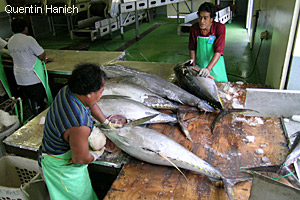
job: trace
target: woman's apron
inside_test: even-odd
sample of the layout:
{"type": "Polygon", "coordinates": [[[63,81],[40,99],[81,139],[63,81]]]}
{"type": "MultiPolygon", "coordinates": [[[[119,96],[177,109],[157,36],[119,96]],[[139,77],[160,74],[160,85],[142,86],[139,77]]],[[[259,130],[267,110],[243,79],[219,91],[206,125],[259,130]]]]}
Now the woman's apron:
{"type": "Polygon", "coordinates": [[[12,97],[8,82],[6,76],[3,65],[2,64],[2,58],[0,53],[0,79],[3,86],[5,90],[10,98],[12,97]]]}
{"type": "Polygon", "coordinates": [[[92,187],[87,167],[89,166],[86,164],[82,165],[73,163],[71,159],[71,150],[66,153],[61,155],[51,155],[43,153],[41,161],[42,164],[42,168],[46,183],[52,200],[61,200],[65,199],[80,200],[98,200],[98,199],[92,187]]]}
{"type": "Polygon", "coordinates": [[[41,60],[37,58],[36,62],[33,67],[33,69],[35,73],[41,81],[45,89],[48,101],[48,106],[50,106],[53,101],[53,99],[50,88],[48,81],[48,76],[46,67],[45,63],[41,61],[41,60]]]}
{"type": "MultiPolygon", "coordinates": [[[[196,61],[196,65],[197,65],[201,68],[206,68],[210,62],[214,55],[214,48],[215,36],[211,35],[213,36],[205,37],[197,36],[197,46],[196,61]]],[[[215,81],[220,82],[228,82],[226,71],[225,64],[223,56],[221,56],[218,61],[215,65],[210,72],[210,76],[211,74],[213,76],[215,81]]]]}

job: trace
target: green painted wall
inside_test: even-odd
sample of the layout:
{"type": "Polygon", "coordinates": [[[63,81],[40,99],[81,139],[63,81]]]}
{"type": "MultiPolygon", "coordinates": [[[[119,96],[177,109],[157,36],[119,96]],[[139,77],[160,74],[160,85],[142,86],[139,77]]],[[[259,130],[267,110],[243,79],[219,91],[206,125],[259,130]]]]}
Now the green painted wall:
{"type": "Polygon", "coordinates": [[[0,12],[4,12],[5,10],[5,6],[7,5],[5,0],[1,0],[0,3],[0,12]]]}

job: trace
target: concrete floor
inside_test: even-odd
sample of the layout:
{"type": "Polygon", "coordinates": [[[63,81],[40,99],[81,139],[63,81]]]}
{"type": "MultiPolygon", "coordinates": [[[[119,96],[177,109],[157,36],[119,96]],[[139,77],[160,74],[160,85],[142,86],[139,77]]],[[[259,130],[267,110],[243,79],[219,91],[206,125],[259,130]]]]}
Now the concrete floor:
{"type": "MultiPolygon", "coordinates": [[[[144,37],[140,37],[139,40],[131,42],[136,38],[135,24],[125,27],[124,39],[122,38],[119,31],[114,31],[112,37],[107,35],[94,41],[90,41],[89,37],[79,37],[75,40],[71,40],[67,32],[57,33],[55,39],[50,37],[38,40],[39,43],[46,49],[82,49],[90,51],[116,51],[121,49],[126,52],[126,60],[131,61],[156,62],[171,63],[178,63],[189,59],[188,41],[189,37],[188,31],[180,36],[177,33],[178,24],[176,19],[168,19],[167,17],[160,15],[156,15],[154,19],[151,23],[147,22],[141,22],[139,29],[139,33],[141,34],[156,25],[156,28],[144,37]]],[[[226,23],[226,39],[224,56],[229,80],[230,82],[242,81],[248,83],[259,83],[256,73],[253,71],[254,63],[254,57],[249,47],[247,34],[245,28],[244,19],[238,19],[234,18],[231,23],[226,23]]]]}

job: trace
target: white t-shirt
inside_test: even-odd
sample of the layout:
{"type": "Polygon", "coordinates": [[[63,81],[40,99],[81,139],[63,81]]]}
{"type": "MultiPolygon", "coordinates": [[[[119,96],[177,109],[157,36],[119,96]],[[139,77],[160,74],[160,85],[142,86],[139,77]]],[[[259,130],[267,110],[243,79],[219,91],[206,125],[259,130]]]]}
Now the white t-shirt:
{"type": "Polygon", "coordinates": [[[0,37],[0,50],[4,48],[7,44],[7,42],[0,37]]]}
{"type": "Polygon", "coordinates": [[[37,56],[41,55],[44,51],[43,49],[37,42],[34,38],[21,33],[17,33],[12,36],[9,40],[7,46],[11,56],[12,56],[14,64],[13,69],[14,67],[14,73],[16,81],[18,85],[32,85],[38,83],[42,82],[41,81],[37,76],[33,70],[33,67],[36,62],[37,56]]]}

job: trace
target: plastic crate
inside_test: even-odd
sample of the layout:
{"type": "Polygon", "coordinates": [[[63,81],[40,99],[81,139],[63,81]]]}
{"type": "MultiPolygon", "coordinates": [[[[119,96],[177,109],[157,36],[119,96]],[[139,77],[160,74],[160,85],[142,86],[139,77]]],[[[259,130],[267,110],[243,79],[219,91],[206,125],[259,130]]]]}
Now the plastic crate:
{"type": "Polygon", "coordinates": [[[21,157],[15,156],[5,156],[0,159],[0,200],[33,200],[50,199],[47,188],[39,173],[39,167],[37,161],[21,157]]]}
{"type": "Polygon", "coordinates": [[[15,130],[19,128],[19,121],[15,121],[17,122],[14,124],[6,130],[2,132],[0,132],[0,158],[4,156],[6,153],[5,147],[3,143],[3,140],[7,137],[13,133],[14,133],[15,130]]]}

